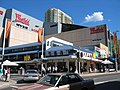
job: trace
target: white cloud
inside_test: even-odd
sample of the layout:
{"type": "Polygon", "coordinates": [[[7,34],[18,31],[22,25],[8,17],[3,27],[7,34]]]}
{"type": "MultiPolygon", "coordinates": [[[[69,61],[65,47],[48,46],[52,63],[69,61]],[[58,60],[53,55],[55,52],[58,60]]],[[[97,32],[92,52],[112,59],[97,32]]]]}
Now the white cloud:
{"type": "Polygon", "coordinates": [[[102,16],[103,12],[95,12],[91,15],[87,15],[85,18],[85,22],[92,22],[103,21],[104,19],[103,14],[102,16]]]}

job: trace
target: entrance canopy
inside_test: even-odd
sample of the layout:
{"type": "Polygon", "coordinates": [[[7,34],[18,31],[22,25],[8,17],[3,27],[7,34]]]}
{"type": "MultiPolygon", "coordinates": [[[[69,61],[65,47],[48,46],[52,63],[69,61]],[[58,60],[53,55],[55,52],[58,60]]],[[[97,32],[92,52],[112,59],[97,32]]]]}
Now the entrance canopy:
{"type": "Polygon", "coordinates": [[[112,64],[114,63],[108,60],[106,58],[105,61],[101,62],[104,64],[112,64]]]}
{"type": "Polygon", "coordinates": [[[18,66],[18,64],[14,62],[8,61],[10,60],[5,60],[2,65],[5,66],[18,66]]]}

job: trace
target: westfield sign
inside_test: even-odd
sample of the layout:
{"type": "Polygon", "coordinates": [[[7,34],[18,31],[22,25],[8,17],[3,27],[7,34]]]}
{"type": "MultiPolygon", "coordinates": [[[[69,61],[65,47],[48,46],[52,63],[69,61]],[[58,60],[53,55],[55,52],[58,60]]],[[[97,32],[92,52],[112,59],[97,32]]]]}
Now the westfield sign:
{"type": "Polygon", "coordinates": [[[29,26],[29,24],[30,20],[27,19],[22,17],[21,15],[16,13],[16,17],[15,21],[18,22],[20,22],[24,24],[29,26]]]}
{"type": "Polygon", "coordinates": [[[106,27],[93,27],[91,28],[90,29],[90,34],[100,33],[104,32],[105,28],[106,27]]]}

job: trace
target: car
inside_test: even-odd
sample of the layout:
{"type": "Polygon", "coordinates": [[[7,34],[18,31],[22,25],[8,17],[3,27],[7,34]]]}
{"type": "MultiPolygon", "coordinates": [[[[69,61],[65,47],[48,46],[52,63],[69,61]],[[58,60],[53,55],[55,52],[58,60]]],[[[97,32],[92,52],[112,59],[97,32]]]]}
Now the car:
{"type": "Polygon", "coordinates": [[[12,90],[27,90],[25,89],[30,90],[94,90],[95,85],[94,84],[94,80],[90,79],[92,80],[84,80],[79,74],[75,73],[51,73],[49,74],[48,74],[40,79],[39,81],[33,84],[29,84],[20,86],[21,85],[17,86],[12,86],[12,90]]]}
{"type": "Polygon", "coordinates": [[[37,70],[33,69],[26,70],[26,73],[24,75],[23,80],[26,81],[38,81],[39,79],[39,72],[37,70]]]}

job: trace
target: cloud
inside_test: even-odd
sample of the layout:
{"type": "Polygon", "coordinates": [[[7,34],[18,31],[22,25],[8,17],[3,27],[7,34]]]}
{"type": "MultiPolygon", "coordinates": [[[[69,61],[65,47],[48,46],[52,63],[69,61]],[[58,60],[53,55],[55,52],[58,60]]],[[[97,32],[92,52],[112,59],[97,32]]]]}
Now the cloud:
{"type": "Polygon", "coordinates": [[[87,15],[85,18],[85,22],[92,22],[103,21],[104,19],[103,14],[102,16],[103,12],[95,12],[91,15],[87,15]]]}

